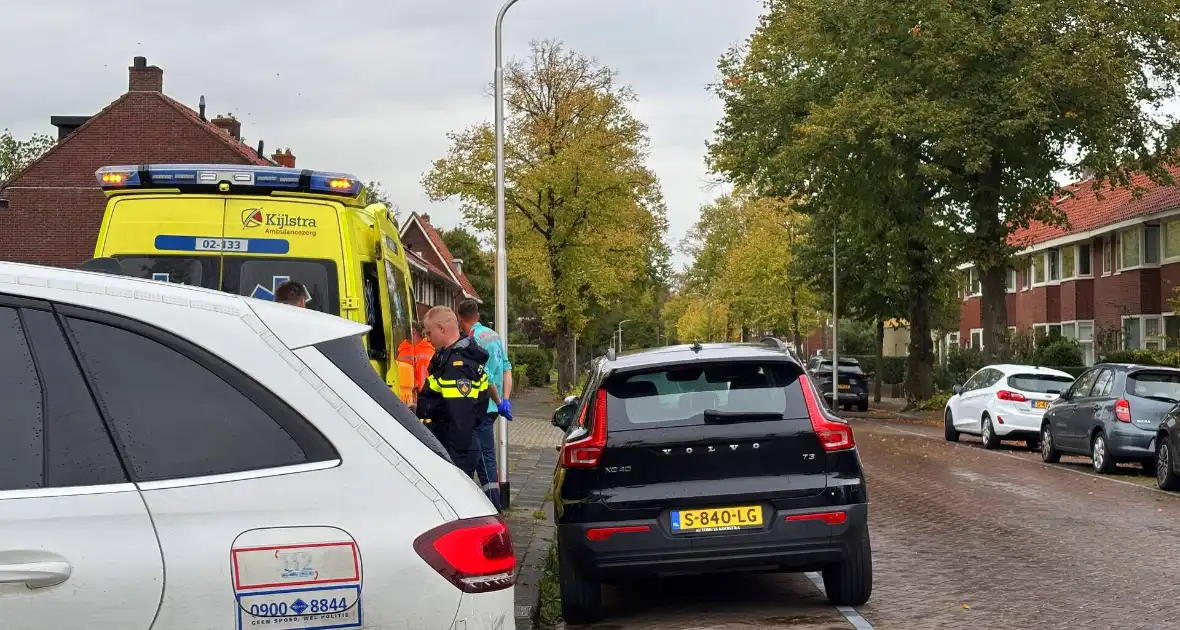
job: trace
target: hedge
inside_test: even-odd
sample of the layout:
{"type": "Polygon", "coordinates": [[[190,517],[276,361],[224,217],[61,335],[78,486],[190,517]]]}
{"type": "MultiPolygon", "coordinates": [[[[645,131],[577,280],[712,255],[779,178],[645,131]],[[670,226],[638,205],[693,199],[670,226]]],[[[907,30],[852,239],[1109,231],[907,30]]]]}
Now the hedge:
{"type": "Polygon", "coordinates": [[[1137,350],[1122,350],[1109,353],[1100,358],[1102,362],[1113,363],[1126,363],[1167,367],[1180,367],[1180,352],[1137,350]]]}
{"type": "Polygon", "coordinates": [[[516,347],[510,346],[508,350],[509,357],[514,366],[514,370],[523,370],[530,386],[540,386],[547,382],[553,366],[552,360],[549,352],[541,348],[528,346],[516,347]]]}

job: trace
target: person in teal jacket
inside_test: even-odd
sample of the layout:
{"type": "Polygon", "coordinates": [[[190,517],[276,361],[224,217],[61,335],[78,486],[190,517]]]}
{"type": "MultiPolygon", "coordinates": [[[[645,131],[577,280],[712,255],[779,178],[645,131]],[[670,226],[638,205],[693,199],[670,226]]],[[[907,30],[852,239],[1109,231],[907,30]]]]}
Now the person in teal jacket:
{"type": "Polygon", "coordinates": [[[502,510],[496,464],[496,455],[494,425],[497,417],[501,414],[511,421],[512,366],[503,341],[494,330],[480,323],[479,305],[475,300],[467,299],[459,304],[457,313],[462,330],[473,338],[488,355],[484,368],[489,382],[489,399],[486,419],[481,419],[475,429],[475,438],[469,458],[476,457],[476,472],[483,490],[497,510],[502,510]]]}

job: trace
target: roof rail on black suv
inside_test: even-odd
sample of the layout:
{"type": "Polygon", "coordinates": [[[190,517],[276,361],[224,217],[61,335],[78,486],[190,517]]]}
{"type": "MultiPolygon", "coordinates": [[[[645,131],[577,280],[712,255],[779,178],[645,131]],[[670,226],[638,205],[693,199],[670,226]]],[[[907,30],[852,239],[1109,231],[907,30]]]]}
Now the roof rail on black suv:
{"type": "Polygon", "coordinates": [[[784,572],[822,571],[828,598],[837,605],[858,606],[869,598],[872,584],[865,481],[850,425],[827,411],[822,398],[797,358],[774,343],[682,345],[634,353],[594,364],[583,395],[555,411],[553,424],[567,429],[554,482],[563,614],[569,623],[590,622],[602,615],[600,583],[622,578],[774,568],[784,572]]]}

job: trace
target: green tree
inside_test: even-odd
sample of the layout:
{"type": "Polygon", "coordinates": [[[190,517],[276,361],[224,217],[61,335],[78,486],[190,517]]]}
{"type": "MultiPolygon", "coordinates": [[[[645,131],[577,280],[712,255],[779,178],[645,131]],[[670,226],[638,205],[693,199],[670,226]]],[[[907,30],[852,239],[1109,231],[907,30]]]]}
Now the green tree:
{"type": "Polygon", "coordinates": [[[806,237],[808,218],[795,210],[792,203],[784,198],[759,197],[741,191],[725,195],[702,207],[700,218],[683,241],[680,249],[693,257],[693,263],[686,272],[674,306],[677,331],[682,340],[732,340],[774,334],[801,344],[805,333],[820,322],[819,309],[810,284],[800,276],[797,254],[806,237]]]}
{"type": "MultiPolygon", "coordinates": [[[[648,141],[646,127],[632,114],[633,91],[616,83],[616,72],[591,59],[565,49],[556,41],[533,42],[527,60],[511,60],[505,70],[505,191],[508,256],[513,272],[528,280],[534,289],[531,298],[546,335],[552,339],[558,355],[559,391],[568,391],[572,383],[574,335],[585,328],[592,302],[608,304],[646,270],[666,231],[665,207],[656,177],[646,166],[648,141]]],[[[422,180],[433,201],[459,197],[464,215],[476,230],[487,233],[495,228],[494,129],[486,122],[449,135],[451,147],[422,180]]]]}
{"type": "Polygon", "coordinates": [[[48,135],[35,133],[27,140],[17,140],[6,127],[0,135],[0,184],[3,184],[31,163],[46,153],[55,143],[54,139],[48,135]]]}
{"type": "Polygon", "coordinates": [[[399,208],[390,198],[387,191],[383,188],[381,182],[377,180],[371,180],[366,185],[368,203],[380,203],[384,205],[393,212],[396,219],[400,220],[400,212],[399,208]]]}
{"type": "Polygon", "coordinates": [[[494,327],[496,314],[495,291],[494,254],[483,249],[477,236],[462,227],[443,230],[439,233],[448,249],[454,257],[462,260],[462,269],[481,300],[481,317],[486,325],[494,327]]]}
{"type": "Polygon", "coordinates": [[[1130,173],[1142,170],[1160,182],[1170,182],[1165,165],[1176,160],[1179,135],[1170,118],[1157,115],[1158,107],[1175,96],[1180,72],[1180,5],[1174,0],[1128,3],[1108,0],[955,2],[915,0],[890,3],[850,0],[817,3],[798,0],[768,0],[768,12],[748,46],[722,59],[727,117],[719,128],[717,163],[722,170],[739,170],[737,161],[758,159],[764,163],[756,179],[781,183],[783,155],[806,143],[828,168],[868,166],[878,185],[886,184],[870,156],[894,155],[933,184],[927,186],[944,208],[934,224],[957,236],[963,257],[982,269],[984,346],[989,357],[1002,355],[1006,328],[1005,277],[1012,251],[1010,233],[1034,221],[1060,222],[1064,219],[1050,200],[1058,172],[1091,169],[1113,185],[1130,186],[1130,173]]]}

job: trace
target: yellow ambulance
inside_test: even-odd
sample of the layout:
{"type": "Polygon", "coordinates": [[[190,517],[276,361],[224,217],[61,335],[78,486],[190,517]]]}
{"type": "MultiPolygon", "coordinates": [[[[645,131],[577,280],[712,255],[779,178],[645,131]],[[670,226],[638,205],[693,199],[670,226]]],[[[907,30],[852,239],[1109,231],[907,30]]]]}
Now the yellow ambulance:
{"type": "Polygon", "coordinates": [[[305,285],[310,296],[307,307],[372,326],[366,340],[372,366],[404,400],[412,393],[412,371],[396,361],[398,344],[410,338],[414,307],[409,270],[392,212],[381,204],[369,204],[363,183],[352,175],[279,167],[232,165],[145,165],[102,167],[95,176],[108,198],[94,256],[118,259],[124,275],[206,287],[271,301],[278,286],[289,278],[305,285]]]}

